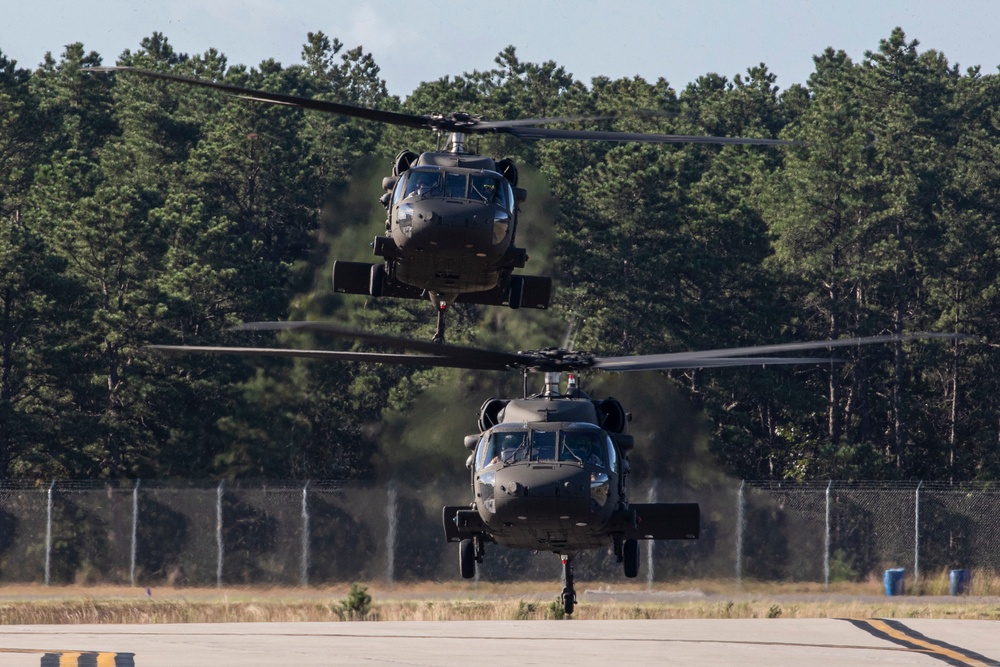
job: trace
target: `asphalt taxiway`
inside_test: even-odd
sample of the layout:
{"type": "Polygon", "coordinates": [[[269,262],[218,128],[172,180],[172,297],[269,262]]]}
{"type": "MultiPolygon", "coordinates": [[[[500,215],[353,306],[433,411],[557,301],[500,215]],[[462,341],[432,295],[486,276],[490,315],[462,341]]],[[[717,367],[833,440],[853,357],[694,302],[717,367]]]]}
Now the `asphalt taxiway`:
{"type": "Polygon", "coordinates": [[[699,619],[695,620],[559,621],[499,621],[106,625],[0,626],[0,665],[12,667],[82,665],[101,667],[234,666],[249,667],[343,665],[423,666],[485,664],[517,665],[728,665],[780,667],[855,665],[963,665],[1000,667],[1000,621],[917,619],[895,620],[796,619],[699,619]]]}

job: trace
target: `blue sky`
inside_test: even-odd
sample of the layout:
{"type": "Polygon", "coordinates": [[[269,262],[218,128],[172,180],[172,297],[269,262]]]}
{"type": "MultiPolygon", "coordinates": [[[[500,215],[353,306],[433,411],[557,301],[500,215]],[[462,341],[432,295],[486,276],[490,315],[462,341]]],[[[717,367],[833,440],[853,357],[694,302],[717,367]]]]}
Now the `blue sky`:
{"type": "Polygon", "coordinates": [[[925,49],[937,49],[963,68],[977,64],[992,74],[1000,63],[1000,0],[883,0],[820,2],[809,0],[704,0],[695,3],[676,0],[634,0],[627,2],[512,0],[473,3],[462,0],[354,0],[160,0],[155,3],[133,0],[0,0],[0,50],[23,67],[34,68],[48,50],[58,57],[65,45],[79,40],[110,64],[125,48],[136,50],[140,40],[154,31],[163,32],[178,51],[195,55],[215,46],[235,64],[255,65],[270,56],[286,65],[297,63],[306,32],[320,30],[352,47],[360,45],[373,54],[392,93],[405,97],[422,81],[490,68],[497,53],[512,43],[523,61],[554,61],[585,82],[597,75],[616,77],[639,75],[651,81],[663,76],[678,90],[704,73],[714,72],[731,77],[762,61],[777,75],[781,88],[805,81],[813,67],[812,56],[833,45],[858,60],[899,25],[925,49]]]}

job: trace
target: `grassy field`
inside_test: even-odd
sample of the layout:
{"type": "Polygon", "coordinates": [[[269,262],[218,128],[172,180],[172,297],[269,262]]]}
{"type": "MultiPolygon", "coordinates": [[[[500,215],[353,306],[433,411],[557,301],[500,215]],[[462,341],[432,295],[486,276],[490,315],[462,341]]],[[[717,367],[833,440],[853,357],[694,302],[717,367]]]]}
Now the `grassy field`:
{"type": "MultiPolygon", "coordinates": [[[[443,620],[522,620],[563,618],[557,599],[558,582],[496,583],[434,583],[389,585],[375,583],[321,588],[161,588],[99,587],[8,586],[0,589],[0,624],[165,623],[386,620],[438,621],[443,620]]],[[[822,584],[785,584],[746,582],[740,589],[730,582],[693,581],[648,585],[577,584],[578,604],[574,619],[770,618],[948,618],[1000,620],[1000,580],[991,577],[974,580],[970,596],[948,597],[948,581],[939,577],[926,580],[917,595],[885,597],[880,582],[837,583],[827,592],[822,584]]]]}

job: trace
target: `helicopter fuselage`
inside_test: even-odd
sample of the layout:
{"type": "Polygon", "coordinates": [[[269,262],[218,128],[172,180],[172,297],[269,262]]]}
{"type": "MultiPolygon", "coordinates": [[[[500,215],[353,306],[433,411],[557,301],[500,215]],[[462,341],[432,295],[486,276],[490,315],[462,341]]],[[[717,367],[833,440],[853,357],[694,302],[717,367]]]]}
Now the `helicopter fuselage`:
{"type": "Polygon", "coordinates": [[[637,505],[629,502],[627,493],[628,453],[634,440],[627,432],[628,415],[617,399],[594,400],[573,386],[567,397],[558,393],[558,374],[551,374],[543,394],[523,399],[489,399],[480,411],[480,435],[467,437],[466,444],[473,452],[468,461],[474,500],[469,506],[444,507],[444,526],[448,541],[474,540],[479,555],[487,541],[506,547],[554,552],[570,558],[580,551],[613,545],[620,557],[625,540],[698,538],[699,516],[696,504],[667,504],[637,505]]]}
{"type": "Polygon", "coordinates": [[[502,546],[570,553],[611,544],[612,538],[606,527],[624,495],[617,451],[608,434],[590,424],[537,422],[518,424],[505,424],[485,434],[476,454],[473,478],[476,509],[493,541],[502,546]],[[603,450],[600,454],[576,454],[568,444],[574,439],[590,441],[603,450]],[[519,440],[528,443],[519,451],[509,448],[498,455],[494,452],[505,443],[519,440]]]}
{"type": "Polygon", "coordinates": [[[512,247],[517,221],[517,201],[511,183],[495,170],[493,160],[480,157],[424,153],[416,164],[401,174],[393,185],[388,203],[387,236],[378,249],[388,261],[390,277],[401,282],[454,300],[458,294],[491,290],[509,278],[513,268],[524,265],[525,255],[512,247]]]}
{"type": "Polygon", "coordinates": [[[381,200],[387,211],[385,234],[373,241],[374,254],[385,260],[380,264],[335,261],[333,274],[334,290],[338,292],[430,300],[442,311],[454,302],[463,302],[543,309],[548,307],[551,291],[551,278],[513,274],[514,270],[524,266],[528,258],[526,251],[515,246],[519,203],[526,199],[526,191],[516,187],[518,173],[513,162],[459,152],[427,152],[419,155],[405,150],[395,161],[392,175],[383,180],[384,195],[381,200]]]}

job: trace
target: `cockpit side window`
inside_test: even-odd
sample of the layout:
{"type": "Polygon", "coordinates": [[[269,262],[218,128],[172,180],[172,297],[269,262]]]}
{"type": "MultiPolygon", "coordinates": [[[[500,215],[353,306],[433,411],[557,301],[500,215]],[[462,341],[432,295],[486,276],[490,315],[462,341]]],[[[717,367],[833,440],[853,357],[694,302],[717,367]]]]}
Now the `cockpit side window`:
{"type": "Polygon", "coordinates": [[[618,472],[618,463],[617,454],[614,443],[610,436],[606,436],[608,456],[610,463],[610,467],[613,472],[618,472]]]}
{"type": "Polygon", "coordinates": [[[393,191],[392,198],[392,203],[393,205],[400,201],[403,197],[404,189],[406,185],[407,179],[406,177],[400,177],[393,191]]]}
{"type": "Polygon", "coordinates": [[[485,438],[480,438],[477,448],[476,457],[476,470],[483,468],[493,457],[494,444],[492,440],[484,437],[485,438]]]}
{"type": "Polygon", "coordinates": [[[514,209],[514,196],[512,188],[509,182],[504,178],[501,183],[500,192],[500,201],[506,211],[513,213],[514,209]]]}

